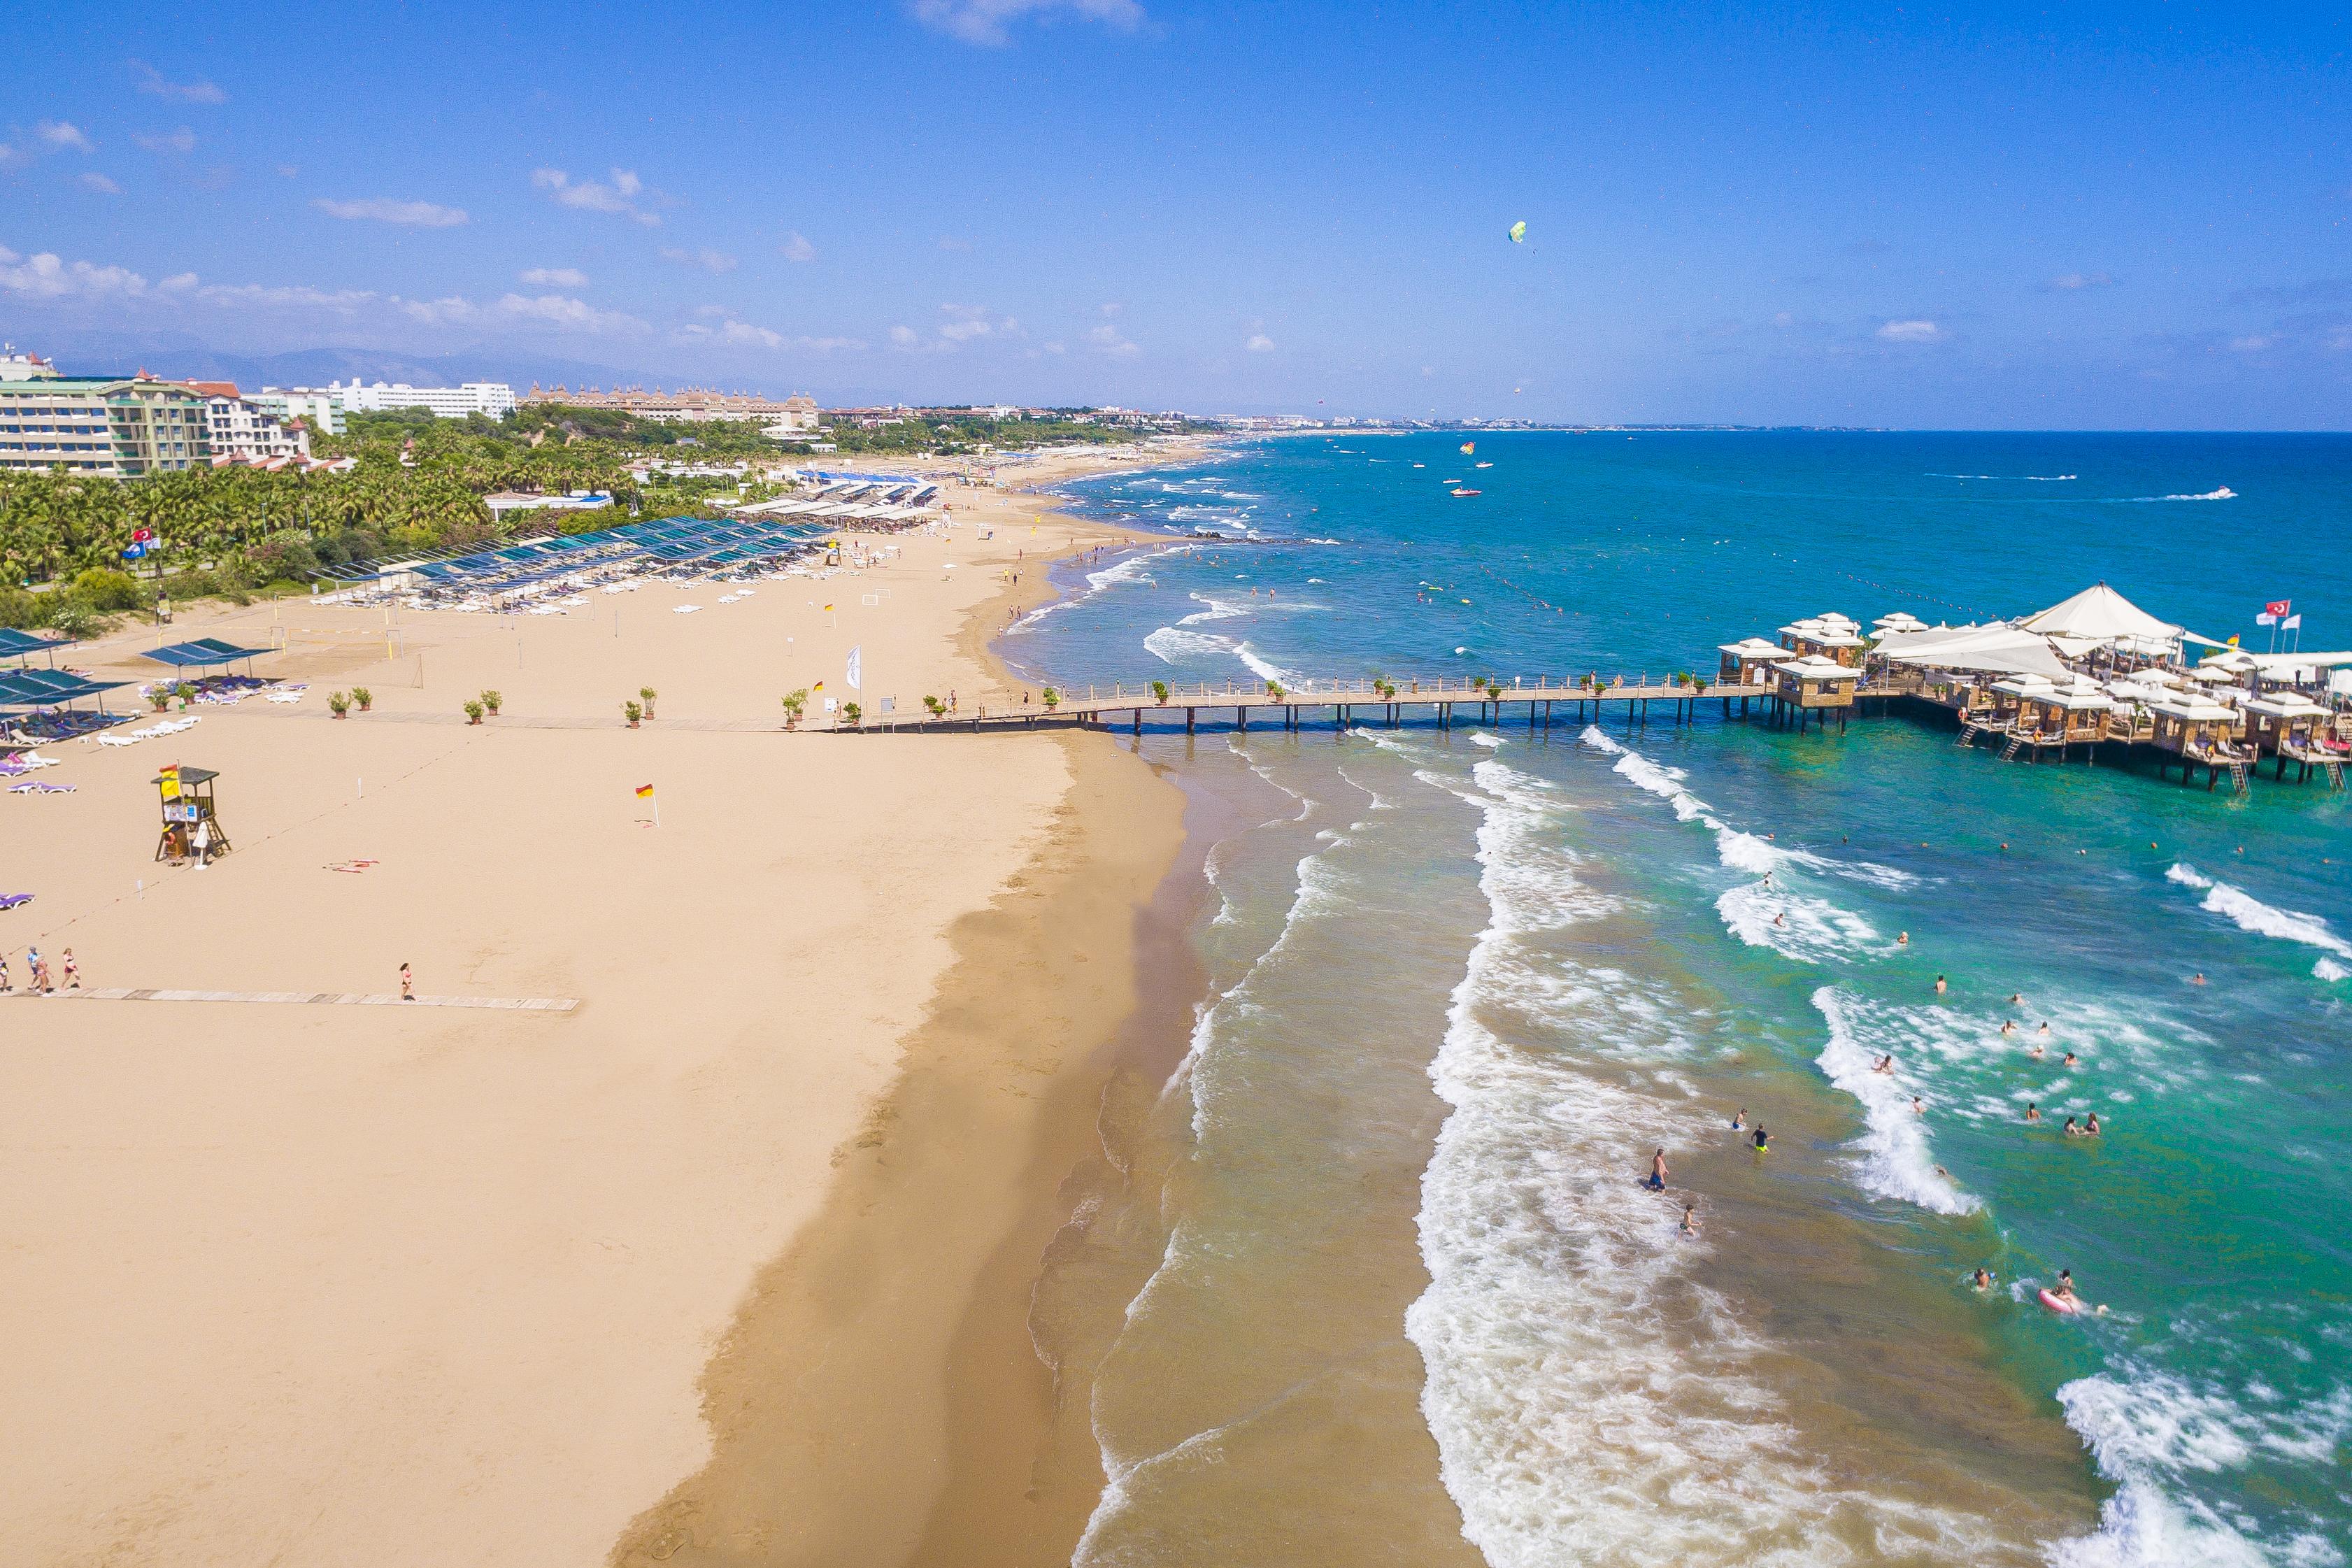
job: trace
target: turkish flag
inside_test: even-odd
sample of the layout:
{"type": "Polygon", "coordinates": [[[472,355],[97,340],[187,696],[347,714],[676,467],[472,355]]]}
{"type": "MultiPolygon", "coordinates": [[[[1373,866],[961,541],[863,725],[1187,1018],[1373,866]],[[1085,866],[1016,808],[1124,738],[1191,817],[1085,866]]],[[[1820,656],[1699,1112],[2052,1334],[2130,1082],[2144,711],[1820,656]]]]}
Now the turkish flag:
{"type": "Polygon", "coordinates": [[[2284,600],[2269,603],[2264,607],[2264,613],[2275,616],[2284,616],[2289,613],[2292,602],[2284,600]]]}

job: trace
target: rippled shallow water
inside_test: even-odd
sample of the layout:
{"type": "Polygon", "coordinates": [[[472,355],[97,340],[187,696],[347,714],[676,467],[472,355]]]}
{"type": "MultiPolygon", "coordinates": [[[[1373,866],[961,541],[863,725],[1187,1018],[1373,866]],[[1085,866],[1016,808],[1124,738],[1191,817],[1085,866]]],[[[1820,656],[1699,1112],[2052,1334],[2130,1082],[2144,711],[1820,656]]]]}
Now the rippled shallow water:
{"type": "MultiPolygon", "coordinates": [[[[1133,1179],[1099,1225],[1132,1258],[1088,1366],[1108,1488],[1079,1561],[1852,1562],[2336,1563],[2352,1524],[2341,1458],[2352,1412],[2344,1060],[2352,1043],[2352,847],[2343,796],[2273,784],[2242,802],[2112,768],[2009,765],[1900,717],[1799,736],[1707,712],[1691,727],[1623,724],[1146,735],[1190,790],[1224,804],[1197,942],[1210,984],[1184,1064],[1115,1129],[1133,1179]],[[2063,1267],[2105,1314],[2062,1320],[2033,1297],[2063,1267]],[[1774,1132],[1767,1156],[1731,1129],[1741,1109],[1774,1132]],[[1662,1148],[1672,1172],[1664,1195],[1636,1184],[1662,1148]],[[2096,1110],[2099,1140],[2057,1131],[2096,1110]]],[[[1006,655],[1067,685],[1707,668],[1715,644],[1826,610],[1952,620],[2038,608],[2102,576],[2156,612],[2222,637],[2271,596],[2303,599],[2315,642],[2352,643],[2345,507],[2352,443],[2319,438],[1517,436],[1480,439],[1476,503],[1442,496],[1466,459],[1433,437],[1270,442],[1194,469],[1086,486],[1090,508],[1173,526],[1255,530],[1252,542],[1178,542],[1071,574],[1074,602],[1002,639],[1006,655]]]]}

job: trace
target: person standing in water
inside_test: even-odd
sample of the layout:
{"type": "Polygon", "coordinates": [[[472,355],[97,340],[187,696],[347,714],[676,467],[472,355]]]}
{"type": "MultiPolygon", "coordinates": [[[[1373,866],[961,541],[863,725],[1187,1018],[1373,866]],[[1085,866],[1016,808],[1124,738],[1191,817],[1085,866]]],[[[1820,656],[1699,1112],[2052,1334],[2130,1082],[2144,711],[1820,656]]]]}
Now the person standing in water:
{"type": "Polygon", "coordinates": [[[1686,1202],[1679,1228],[1682,1235],[1688,1237],[1696,1237],[1699,1232],[1699,1223],[1696,1215],[1695,1204],[1686,1202]]]}
{"type": "Polygon", "coordinates": [[[1948,993],[1948,982],[1946,976],[1942,974],[1937,974],[1934,985],[1935,993],[1940,997],[1948,993]]]}
{"type": "Polygon", "coordinates": [[[1754,1150],[1759,1153],[1769,1151],[1769,1131],[1759,1124],[1755,1131],[1752,1142],[1754,1150]]]}
{"type": "Polygon", "coordinates": [[[1668,1172],[1662,1147],[1654,1151],[1651,1173],[1646,1183],[1652,1190],[1663,1192],[1665,1188],[1668,1172]]]}
{"type": "Polygon", "coordinates": [[[1983,1266],[1979,1266],[1975,1269],[1971,1281],[1973,1289],[1980,1292],[1990,1289],[1996,1280],[1993,1273],[1983,1266]]]}
{"type": "MultiPolygon", "coordinates": [[[[1745,1107],[1741,1107],[1737,1112],[1730,1128],[1736,1131],[1744,1130],[1746,1123],[1745,1107]]],[[[5,988],[5,965],[0,965],[0,988],[5,988]]]]}
{"type": "Polygon", "coordinates": [[[2037,1104],[2030,1101],[2024,1116],[2024,1121],[2030,1124],[2039,1124],[2042,1119],[2037,1104]]]}

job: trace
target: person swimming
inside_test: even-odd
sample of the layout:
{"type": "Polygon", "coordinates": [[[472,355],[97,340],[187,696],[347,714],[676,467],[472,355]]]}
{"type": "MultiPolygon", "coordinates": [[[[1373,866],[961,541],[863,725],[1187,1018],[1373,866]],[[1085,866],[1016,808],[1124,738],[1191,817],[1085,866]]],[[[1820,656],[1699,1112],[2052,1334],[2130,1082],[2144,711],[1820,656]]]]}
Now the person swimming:
{"type": "Polygon", "coordinates": [[[2062,1130],[2066,1136],[2081,1136],[2081,1130],[2074,1116],[2068,1116],[2062,1130]]]}
{"type": "Polygon", "coordinates": [[[2037,1041],[2029,1047],[2029,1055],[2035,1059],[2042,1059],[2046,1054],[2045,1047],[2037,1041]]]}
{"type": "Polygon", "coordinates": [[[2008,1002],[2012,1005],[2021,1005],[2021,993],[2013,992],[2008,1002]]]}
{"type": "Polygon", "coordinates": [[[2004,1019],[2000,1026],[2000,1032],[2004,1037],[2013,1035],[2016,1029],[2015,1020],[2004,1019]]]}
{"type": "Polygon", "coordinates": [[[2207,980],[2201,972],[2198,972],[2192,976],[2190,984],[2197,985],[2204,985],[2208,984],[2207,980]]]}
{"type": "Polygon", "coordinates": [[[1911,1102],[1911,1108],[1915,1116],[1923,1117],[1927,1113],[1921,1097],[1915,1095],[1911,1102]]]}
{"type": "Polygon", "coordinates": [[[1769,1131],[1759,1124],[1755,1131],[1752,1142],[1753,1148],[1759,1152],[1769,1152],[1769,1131]]]}
{"type": "Polygon", "coordinates": [[[1773,923],[1777,927],[1785,927],[1785,913],[1776,913],[1773,923]]]}
{"type": "Polygon", "coordinates": [[[1974,1271],[1971,1281],[1972,1288],[1979,1292],[1990,1289],[1996,1281],[1992,1271],[1980,1265],[1974,1271]]]}
{"type": "Polygon", "coordinates": [[[1695,1204],[1686,1202],[1679,1227],[1680,1234],[1688,1237],[1696,1237],[1699,1232],[1700,1226],[1696,1213],[1695,1204]]]}
{"type": "Polygon", "coordinates": [[[1934,984],[1934,988],[1937,994],[1940,996],[1946,994],[1948,990],[1948,982],[1946,976],[1938,973],[1934,984]]]}
{"type": "Polygon", "coordinates": [[[2048,1038],[2051,1034],[2051,1026],[2046,1020],[2040,1024],[2036,1032],[2038,1038],[2048,1038]]]}
{"type": "Polygon", "coordinates": [[[1898,931],[1897,946],[1906,946],[1910,943],[1907,931],[1898,931]]]}
{"type": "Polygon", "coordinates": [[[2076,1066],[2078,1060],[2076,1053],[2069,1048],[2064,1054],[2063,1059],[2063,1065],[2069,1067],[2076,1066]]]}
{"type": "Polygon", "coordinates": [[[2087,1113],[2085,1124],[2083,1130],[2084,1136],[2099,1136],[2102,1130],[2095,1112],[2087,1113]]]}
{"type": "Polygon", "coordinates": [[[1894,1058],[1890,1053],[1882,1055],[1875,1063],[1873,1069],[1874,1073],[1891,1076],[1894,1072],[1894,1058]]]}
{"type": "Polygon", "coordinates": [[[2030,1101],[2024,1116],[2024,1121],[2030,1124],[2040,1123],[2042,1120],[2042,1115],[2038,1109],[2038,1105],[2030,1101]]]}
{"type": "Polygon", "coordinates": [[[1746,1114],[1745,1108],[1741,1107],[1737,1112],[1731,1125],[1732,1131],[1741,1131],[1745,1129],[1746,1123],[1746,1114]]]}
{"type": "Polygon", "coordinates": [[[1647,1185],[1654,1191],[1664,1191],[1668,1172],[1662,1147],[1654,1150],[1650,1175],[1647,1179],[1647,1185]]]}
{"type": "Polygon", "coordinates": [[[2057,1285],[2051,1293],[2055,1299],[2072,1307],[2080,1306],[2080,1299],[2076,1293],[2070,1268],[2061,1268],[2057,1285]]]}

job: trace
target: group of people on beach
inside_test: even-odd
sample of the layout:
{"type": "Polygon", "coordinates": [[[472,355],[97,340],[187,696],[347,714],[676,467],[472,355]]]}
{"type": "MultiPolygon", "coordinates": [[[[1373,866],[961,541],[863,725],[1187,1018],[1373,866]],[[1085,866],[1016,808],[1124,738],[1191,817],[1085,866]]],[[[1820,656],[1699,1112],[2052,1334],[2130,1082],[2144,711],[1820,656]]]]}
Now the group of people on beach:
{"type": "MultiPolygon", "coordinates": [[[[47,961],[36,947],[27,947],[26,960],[28,980],[26,991],[30,995],[52,995],[59,989],[47,961]]],[[[61,955],[61,969],[64,981],[63,990],[81,990],[78,963],[72,948],[65,948],[61,955]]],[[[5,952],[0,949],[0,994],[12,994],[16,989],[5,952]]]]}

